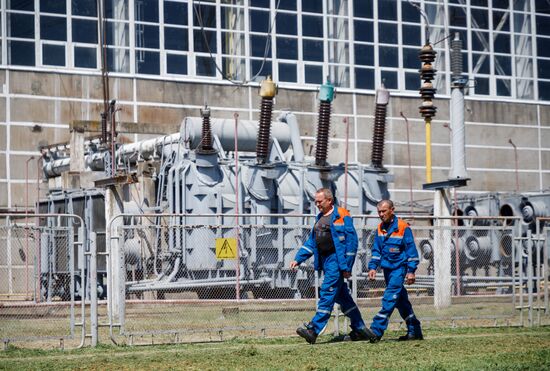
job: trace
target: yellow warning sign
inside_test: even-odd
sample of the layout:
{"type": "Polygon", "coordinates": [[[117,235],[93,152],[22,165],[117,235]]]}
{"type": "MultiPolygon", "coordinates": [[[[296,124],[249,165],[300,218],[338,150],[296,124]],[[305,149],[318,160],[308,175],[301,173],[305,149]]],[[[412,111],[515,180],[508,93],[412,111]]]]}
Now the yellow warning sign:
{"type": "Polygon", "coordinates": [[[236,238],[216,238],[216,259],[236,259],[237,255],[237,243],[236,238]]]}

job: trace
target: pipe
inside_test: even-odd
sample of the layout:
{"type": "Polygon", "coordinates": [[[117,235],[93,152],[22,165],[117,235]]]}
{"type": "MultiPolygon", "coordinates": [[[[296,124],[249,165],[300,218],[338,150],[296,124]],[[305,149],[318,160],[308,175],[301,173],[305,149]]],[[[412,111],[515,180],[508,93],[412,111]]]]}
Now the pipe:
{"type": "Polygon", "coordinates": [[[304,162],[304,151],[300,135],[299,127],[295,115],[289,112],[282,112],[277,119],[277,120],[282,122],[286,122],[289,128],[292,147],[295,162],[304,162]]]}
{"type": "Polygon", "coordinates": [[[272,279],[268,277],[265,277],[260,279],[248,280],[240,281],[237,279],[227,281],[211,282],[175,282],[168,284],[149,286],[151,287],[127,287],[127,292],[142,292],[146,291],[167,290],[177,290],[198,288],[211,287],[227,287],[245,285],[255,285],[264,283],[268,283],[272,281],[272,279]]]}

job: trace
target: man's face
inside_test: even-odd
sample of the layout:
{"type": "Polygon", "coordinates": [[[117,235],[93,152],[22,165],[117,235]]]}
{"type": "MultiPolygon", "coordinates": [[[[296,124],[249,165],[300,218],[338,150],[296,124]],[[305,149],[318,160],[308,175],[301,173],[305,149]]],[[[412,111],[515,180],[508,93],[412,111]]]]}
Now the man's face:
{"type": "Polygon", "coordinates": [[[378,214],[383,223],[390,223],[393,218],[394,212],[394,208],[389,206],[387,203],[382,203],[382,204],[378,206],[377,211],[378,209],[378,214]]]}
{"type": "Polygon", "coordinates": [[[323,214],[329,212],[332,207],[332,200],[328,198],[327,199],[323,192],[315,194],[315,203],[317,207],[323,214]]]}

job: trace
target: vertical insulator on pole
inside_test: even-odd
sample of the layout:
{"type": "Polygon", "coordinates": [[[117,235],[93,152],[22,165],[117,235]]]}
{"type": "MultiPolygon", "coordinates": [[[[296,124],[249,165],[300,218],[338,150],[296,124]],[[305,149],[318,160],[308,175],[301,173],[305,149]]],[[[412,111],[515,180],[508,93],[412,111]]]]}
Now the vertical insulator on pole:
{"type": "Polygon", "coordinates": [[[461,52],[462,48],[462,41],[459,37],[459,33],[455,33],[455,37],[451,42],[451,69],[452,75],[451,80],[454,81],[458,79],[462,78],[463,68],[463,60],[461,52]]]}
{"type": "Polygon", "coordinates": [[[372,167],[378,169],[383,169],[383,163],[384,143],[385,131],[386,111],[389,100],[389,93],[383,84],[376,92],[376,104],[374,120],[373,143],[372,147],[371,164],[372,167]]]}
{"type": "Polygon", "coordinates": [[[317,135],[315,159],[315,166],[325,167],[328,166],[327,159],[328,145],[330,129],[331,109],[332,102],[334,98],[334,86],[328,81],[320,87],[319,96],[320,105],[319,106],[319,111],[317,131],[317,135]]]}
{"type": "Polygon", "coordinates": [[[420,91],[421,96],[423,100],[422,105],[419,107],[420,113],[425,119],[430,120],[436,113],[437,108],[432,104],[436,89],[433,88],[432,80],[433,80],[437,71],[433,67],[432,63],[435,61],[436,53],[430,44],[425,44],[419,52],[419,58],[423,64],[419,71],[421,78],[423,81],[420,91]]]}
{"type": "Polygon", "coordinates": [[[276,84],[272,81],[271,76],[268,76],[266,80],[262,81],[260,89],[261,102],[259,126],[256,149],[257,164],[263,164],[267,163],[268,159],[269,142],[270,138],[271,125],[273,102],[273,98],[275,97],[277,90],[276,84]]]}
{"type": "Polygon", "coordinates": [[[202,118],[202,136],[200,144],[196,152],[203,153],[207,153],[214,152],[212,141],[212,135],[210,118],[211,114],[210,108],[206,105],[200,110],[202,118]]]}
{"type": "Polygon", "coordinates": [[[107,141],[107,113],[105,112],[101,112],[101,141],[102,143],[106,143],[107,141]]]}

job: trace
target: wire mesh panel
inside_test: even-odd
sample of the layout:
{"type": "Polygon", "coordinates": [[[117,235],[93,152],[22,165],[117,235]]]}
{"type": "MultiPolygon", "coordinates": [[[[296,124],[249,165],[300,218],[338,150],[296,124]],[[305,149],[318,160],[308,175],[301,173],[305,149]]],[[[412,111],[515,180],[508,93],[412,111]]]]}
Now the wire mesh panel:
{"type": "Polygon", "coordinates": [[[70,215],[56,215],[52,216],[38,215],[26,218],[22,215],[0,214],[0,220],[4,223],[0,227],[0,273],[2,285],[0,285],[0,336],[6,345],[9,342],[20,342],[29,346],[58,346],[68,340],[75,340],[68,346],[76,346],[81,342],[82,336],[76,332],[77,322],[82,323],[82,312],[78,315],[75,304],[82,294],[81,279],[85,270],[82,266],[83,258],[79,262],[76,242],[78,229],[83,224],[78,217],[70,215]]]}
{"type": "MultiPolygon", "coordinates": [[[[289,264],[311,231],[312,216],[242,216],[236,224],[234,216],[190,215],[121,216],[122,223],[113,229],[112,239],[123,251],[124,293],[123,313],[119,323],[114,319],[126,341],[134,343],[144,342],[217,340],[234,336],[291,335],[301,322],[307,322],[315,312],[316,291],[323,279],[313,271],[313,259],[308,260],[296,271],[289,270],[289,264]]],[[[521,323],[521,312],[516,309],[518,301],[527,293],[527,278],[518,276],[523,266],[521,236],[516,227],[496,218],[451,218],[444,223],[431,217],[407,218],[411,226],[420,258],[416,283],[407,287],[416,315],[425,323],[434,326],[486,326],[516,324],[521,323]],[[436,287],[443,280],[448,286],[449,305],[435,308],[436,287]],[[441,248],[450,268],[443,273],[443,278],[436,274],[440,267],[434,263],[434,256],[441,248]]],[[[374,282],[367,280],[368,266],[378,218],[371,216],[361,216],[353,218],[359,239],[359,247],[353,274],[349,284],[367,324],[379,310],[385,285],[381,272],[374,282]]],[[[339,322],[331,321],[327,332],[348,331],[340,313],[339,322]]],[[[395,312],[391,326],[397,328],[404,322],[395,312]]]]}

